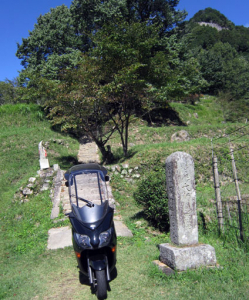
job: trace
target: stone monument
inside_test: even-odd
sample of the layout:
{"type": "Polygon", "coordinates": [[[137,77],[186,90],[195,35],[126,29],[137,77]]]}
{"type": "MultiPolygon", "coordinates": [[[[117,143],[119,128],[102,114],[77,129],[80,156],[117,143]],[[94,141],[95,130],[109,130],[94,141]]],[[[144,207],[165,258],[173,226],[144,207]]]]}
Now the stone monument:
{"type": "Polygon", "coordinates": [[[48,169],[50,166],[49,167],[49,162],[47,158],[47,153],[45,149],[42,144],[42,141],[41,141],[38,146],[40,158],[39,163],[40,161],[40,170],[48,169]]]}
{"type": "Polygon", "coordinates": [[[194,175],[194,163],[193,159],[189,154],[182,152],[175,152],[166,159],[166,178],[168,199],[170,226],[170,235],[172,244],[160,244],[160,261],[175,270],[181,271],[202,266],[214,266],[216,263],[216,257],[214,248],[210,245],[198,244],[198,229],[196,207],[195,176],[194,175]]]}

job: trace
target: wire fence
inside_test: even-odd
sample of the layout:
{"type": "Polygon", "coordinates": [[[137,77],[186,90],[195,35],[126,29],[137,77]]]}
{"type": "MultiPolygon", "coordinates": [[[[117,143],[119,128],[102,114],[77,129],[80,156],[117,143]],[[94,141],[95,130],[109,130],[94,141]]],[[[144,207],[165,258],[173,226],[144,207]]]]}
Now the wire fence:
{"type": "Polygon", "coordinates": [[[214,184],[216,200],[216,205],[219,229],[220,232],[227,236],[236,237],[237,241],[245,243],[249,245],[249,123],[244,124],[246,125],[231,129],[228,129],[219,136],[212,139],[212,150],[213,168],[214,184]]]}

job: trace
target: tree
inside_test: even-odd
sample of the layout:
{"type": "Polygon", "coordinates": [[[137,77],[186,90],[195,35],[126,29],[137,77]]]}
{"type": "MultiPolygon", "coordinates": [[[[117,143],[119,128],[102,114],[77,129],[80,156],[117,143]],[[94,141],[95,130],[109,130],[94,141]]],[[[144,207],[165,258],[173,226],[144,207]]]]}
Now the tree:
{"type": "Polygon", "coordinates": [[[242,97],[244,95],[248,92],[248,62],[241,56],[237,52],[230,44],[218,42],[209,50],[203,50],[200,52],[199,59],[201,65],[201,69],[203,76],[207,81],[209,85],[207,92],[214,94],[216,94],[220,91],[229,92],[236,98],[242,97]]]}
{"type": "Polygon", "coordinates": [[[11,104],[16,102],[17,92],[17,80],[15,79],[13,80],[5,79],[5,81],[0,81],[0,105],[7,104],[11,104]]]}
{"type": "Polygon", "coordinates": [[[209,49],[213,47],[216,42],[220,39],[219,33],[217,29],[207,26],[196,25],[191,31],[191,35],[190,33],[188,37],[189,39],[189,44],[192,49],[194,48],[209,49]]]}
{"type": "Polygon", "coordinates": [[[135,23],[131,25],[126,22],[122,22],[117,26],[106,25],[96,34],[92,37],[96,46],[88,56],[84,55],[84,61],[75,71],[66,73],[61,82],[65,82],[58,87],[61,91],[55,100],[47,101],[47,106],[51,108],[49,116],[53,119],[53,124],[62,124],[62,129],[73,128],[80,128],[85,132],[91,136],[98,146],[104,158],[108,155],[104,146],[114,131],[118,131],[120,135],[125,157],[127,155],[128,147],[128,129],[132,115],[141,108],[142,102],[147,85],[146,78],[148,74],[149,59],[151,58],[151,50],[155,44],[156,34],[155,29],[150,28],[145,24],[135,23]]]}
{"type": "Polygon", "coordinates": [[[186,11],[175,10],[180,0],[156,0],[158,1],[150,0],[107,0],[103,1],[97,0],[74,0],[70,8],[74,21],[74,25],[77,30],[77,34],[84,36],[88,32],[95,32],[101,28],[105,24],[113,22],[113,19],[121,19],[128,22],[146,22],[150,25],[152,24],[161,26],[161,34],[163,35],[183,21],[186,16],[186,11]]]}
{"type": "Polygon", "coordinates": [[[59,75],[54,73],[53,66],[58,68],[58,70],[74,66],[74,61],[77,54],[76,50],[83,50],[83,46],[79,38],[75,34],[75,30],[72,23],[71,11],[64,5],[53,8],[52,8],[50,12],[38,18],[33,31],[29,32],[29,38],[22,38],[22,44],[17,44],[18,48],[16,55],[22,60],[21,64],[24,66],[25,70],[33,71],[34,73],[44,71],[44,66],[47,62],[52,70],[47,70],[46,76],[55,79],[59,75]]]}
{"type": "MultiPolygon", "coordinates": [[[[69,70],[63,74],[61,82],[57,84],[56,93],[46,101],[45,106],[48,113],[48,117],[54,126],[59,125],[62,131],[73,133],[80,136],[84,133],[91,137],[95,142],[102,154],[104,160],[109,160],[108,152],[105,148],[105,145],[115,130],[115,129],[108,125],[109,116],[106,111],[104,102],[99,91],[101,84],[101,71],[95,61],[95,60],[85,55],[82,62],[75,71],[69,70]]],[[[51,80],[45,80],[44,84],[51,85],[51,80]]]]}
{"type": "MultiPolygon", "coordinates": [[[[166,0],[150,1],[108,0],[104,1],[96,0],[74,0],[69,10],[65,5],[50,9],[50,12],[38,18],[33,31],[29,32],[29,38],[22,38],[22,44],[17,44],[18,48],[16,55],[22,60],[21,64],[25,67],[38,72],[51,56],[60,56],[65,54],[74,56],[74,51],[78,50],[84,53],[92,46],[91,34],[102,28],[103,25],[117,18],[125,20],[128,22],[146,22],[149,24],[161,25],[161,33],[164,34],[182,21],[186,14],[175,9],[180,0],[166,0]]],[[[65,66],[62,62],[61,66],[65,66]]]]}
{"type": "Polygon", "coordinates": [[[48,101],[46,106],[51,107],[50,116],[56,124],[62,123],[64,129],[71,127],[80,128],[89,134],[95,141],[105,158],[106,152],[104,146],[114,131],[119,133],[123,149],[124,155],[128,155],[128,129],[133,116],[140,116],[158,106],[167,107],[169,98],[173,96],[176,90],[186,90],[191,93],[191,81],[196,75],[196,64],[192,61],[181,63],[179,57],[179,46],[174,36],[161,38],[158,26],[140,22],[128,22],[118,20],[112,24],[105,25],[91,37],[95,47],[84,56],[84,62],[72,72],[68,72],[61,80],[63,84],[59,86],[59,92],[56,100],[48,101]],[[176,89],[175,84],[179,83],[176,89]]]}
{"type": "Polygon", "coordinates": [[[25,85],[20,84],[22,85],[18,88],[17,92],[18,96],[18,101],[26,103],[35,103],[42,106],[46,103],[45,102],[56,97],[56,96],[58,92],[59,80],[52,80],[40,75],[39,71],[35,72],[32,70],[25,70],[19,77],[19,82],[26,82],[25,85]],[[28,81],[25,80],[28,78],[28,81]]]}
{"type": "Polygon", "coordinates": [[[178,80],[179,65],[178,48],[173,28],[184,19],[185,13],[175,10],[178,0],[138,1],[121,0],[117,1],[109,0],[105,1],[93,0],[74,0],[70,8],[70,12],[62,6],[39,18],[37,26],[28,39],[23,39],[23,45],[19,45],[18,56],[23,59],[23,63],[26,69],[22,75],[27,78],[26,85],[29,90],[38,91],[37,96],[46,100],[46,106],[54,124],[61,124],[63,130],[72,129],[87,132],[95,141],[104,157],[106,156],[105,144],[115,129],[120,135],[125,156],[128,152],[128,128],[133,115],[152,108],[157,102],[166,104],[173,84],[178,80]],[[48,30],[55,27],[55,34],[60,28],[62,22],[63,47],[52,43],[48,30]],[[79,51],[84,53],[83,58],[79,55],[79,51]],[[60,18],[55,17],[61,12],[60,18]]]}

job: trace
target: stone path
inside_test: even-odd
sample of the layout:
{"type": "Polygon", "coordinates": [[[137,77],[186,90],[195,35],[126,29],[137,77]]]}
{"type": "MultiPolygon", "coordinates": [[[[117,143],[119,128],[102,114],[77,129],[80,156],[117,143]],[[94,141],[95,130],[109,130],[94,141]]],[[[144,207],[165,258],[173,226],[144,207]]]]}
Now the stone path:
{"type": "Polygon", "coordinates": [[[100,163],[100,159],[98,153],[98,149],[95,143],[90,141],[88,138],[82,138],[80,141],[80,146],[78,154],[78,162],[81,163],[89,163],[93,162],[96,163],[100,163]]]}
{"type": "MultiPolygon", "coordinates": [[[[56,179],[56,188],[54,206],[51,215],[51,219],[55,218],[59,209],[59,202],[61,201],[64,213],[67,213],[71,211],[70,203],[68,193],[68,189],[65,185],[65,181],[63,178],[63,171],[59,170],[61,171],[59,175],[56,179]],[[57,183],[60,179],[60,184],[57,183]]],[[[67,247],[72,245],[71,229],[67,226],[68,227],[53,228],[49,230],[48,244],[47,249],[55,249],[67,247]]],[[[96,144],[86,139],[82,139],[78,155],[78,159],[79,163],[87,163],[94,162],[99,163],[100,161],[97,150],[96,144]]],[[[131,232],[122,221],[121,216],[114,215],[114,220],[117,236],[126,236],[131,237],[133,236],[131,232]]],[[[108,197],[111,205],[115,207],[114,205],[115,201],[112,194],[111,188],[108,181],[107,185],[108,197]]],[[[92,195],[94,195],[94,188],[92,188],[92,195]]],[[[84,187],[82,184],[82,190],[84,187]]]]}

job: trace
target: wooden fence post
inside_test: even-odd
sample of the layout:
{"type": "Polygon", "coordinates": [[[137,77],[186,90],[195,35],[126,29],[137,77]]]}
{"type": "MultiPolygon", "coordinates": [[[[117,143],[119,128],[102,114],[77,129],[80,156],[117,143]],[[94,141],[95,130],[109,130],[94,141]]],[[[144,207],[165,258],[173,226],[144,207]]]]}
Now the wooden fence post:
{"type": "Polygon", "coordinates": [[[213,156],[213,168],[214,180],[214,184],[216,200],[217,213],[218,219],[219,231],[222,232],[224,231],[223,214],[222,209],[222,205],[220,192],[219,177],[218,170],[217,157],[215,156],[213,156]]]}
{"type": "Polygon", "coordinates": [[[237,171],[235,162],[233,153],[233,149],[230,145],[230,150],[232,165],[234,180],[236,188],[237,198],[238,211],[239,217],[239,221],[240,237],[243,242],[244,240],[243,227],[242,223],[241,206],[241,197],[238,180],[237,175],[237,171]]]}

